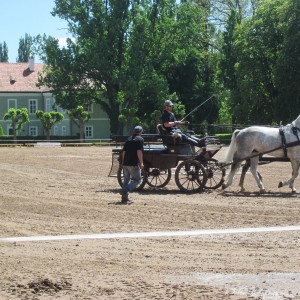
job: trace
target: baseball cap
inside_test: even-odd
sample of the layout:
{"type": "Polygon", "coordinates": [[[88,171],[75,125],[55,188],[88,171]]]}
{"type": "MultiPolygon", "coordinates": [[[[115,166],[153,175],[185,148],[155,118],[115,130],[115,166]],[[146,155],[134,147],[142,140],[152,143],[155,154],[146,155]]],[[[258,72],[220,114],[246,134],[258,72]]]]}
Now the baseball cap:
{"type": "Polygon", "coordinates": [[[140,126],[135,126],[133,131],[135,134],[139,134],[139,133],[143,132],[143,128],[140,126]]]}
{"type": "Polygon", "coordinates": [[[165,106],[173,106],[173,104],[171,100],[166,100],[165,102],[165,106]]]}

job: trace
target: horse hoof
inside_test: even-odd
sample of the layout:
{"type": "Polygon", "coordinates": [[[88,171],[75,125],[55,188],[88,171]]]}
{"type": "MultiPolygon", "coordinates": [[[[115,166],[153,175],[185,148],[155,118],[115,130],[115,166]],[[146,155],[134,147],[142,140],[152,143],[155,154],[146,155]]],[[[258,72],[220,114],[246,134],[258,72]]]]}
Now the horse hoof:
{"type": "Polygon", "coordinates": [[[296,194],[297,192],[297,190],[292,190],[292,194],[296,194]]]}
{"type": "Polygon", "coordinates": [[[278,189],[279,188],[283,187],[283,184],[281,180],[278,185],[278,189]]]}
{"type": "Polygon", "coordinates": [[[261,189],[260,192],[261,194],[266,193],[266,190],[265,189],[261,189]]]}
{"type": "Polygon", "coordinates": [[[222,184],[222,188],[223,190],[226,189],[226,185],[224,184],[222,184]]]}

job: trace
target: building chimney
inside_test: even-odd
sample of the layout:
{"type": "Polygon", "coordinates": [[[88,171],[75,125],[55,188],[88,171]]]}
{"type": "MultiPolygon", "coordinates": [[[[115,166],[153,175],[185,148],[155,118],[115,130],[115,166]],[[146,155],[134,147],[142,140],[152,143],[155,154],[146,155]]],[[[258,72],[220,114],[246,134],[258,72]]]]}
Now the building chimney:
{"type": "Polygon", "coordinates": [[[16,78],[14,76],[10,75],[10,83],[13,84],[16,82],[16,78]]]}
{"type": "Polygon", "coordinates": [[[32,72],[34,72],[34,57],[30,57],[29,60],[29,70],[32,72]]]}

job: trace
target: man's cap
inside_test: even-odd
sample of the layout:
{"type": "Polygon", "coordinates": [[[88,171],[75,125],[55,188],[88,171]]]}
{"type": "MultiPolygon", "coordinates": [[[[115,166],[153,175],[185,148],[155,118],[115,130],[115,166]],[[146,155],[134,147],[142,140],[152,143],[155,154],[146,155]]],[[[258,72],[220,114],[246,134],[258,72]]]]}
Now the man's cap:
{"type": "Polygon", "coordinates": [[[135,126],[133,132],[134,134],[138,134],[143,132],[143,128],[140,126],[135,126]]]}
{"type": "Polygon", "coordinates": [[[165,106],[173,106],[173,104],[171,100],[166,100],[165,102],[165,106]]]}

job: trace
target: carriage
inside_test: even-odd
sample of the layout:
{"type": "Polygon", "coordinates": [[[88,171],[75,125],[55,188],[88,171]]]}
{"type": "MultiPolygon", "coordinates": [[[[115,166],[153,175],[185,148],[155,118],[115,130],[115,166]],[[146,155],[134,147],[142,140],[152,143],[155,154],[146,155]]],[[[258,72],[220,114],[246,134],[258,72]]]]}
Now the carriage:
{"type": "MultiPolygon", "coordinates": [[[[143,153],[144,167],[142,174],[142,179],[137,189],[140,190],[147,187],[159,189],[164,187],[170,182],[173,173],[175,177],[175,182],[180,191],[187,193],[194,193],[203,191],[205,189],[216,189],[222,185],[225,174],[225,170],[220,166],[219,161],[213,157],[222,147],[218,138],[211,136],[205,136],[205,147],[197,149],[193,146],[175,138],[171,135],[160,132],[160,134],[144,134],[144,149],[143,153]]],[[[113,136],[112,140],[115,144],[115,148],[112,151],[112,165],[108,176],[117,177],[119,183],[121,187],[123,183],[123,175],[122,168],[119,161],[123,145],[128,137],[126,136],[113,136]]]]}

